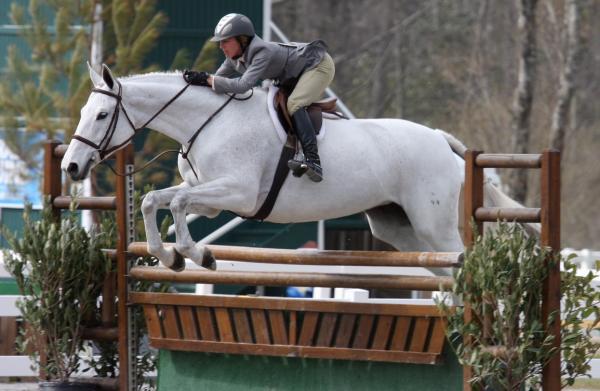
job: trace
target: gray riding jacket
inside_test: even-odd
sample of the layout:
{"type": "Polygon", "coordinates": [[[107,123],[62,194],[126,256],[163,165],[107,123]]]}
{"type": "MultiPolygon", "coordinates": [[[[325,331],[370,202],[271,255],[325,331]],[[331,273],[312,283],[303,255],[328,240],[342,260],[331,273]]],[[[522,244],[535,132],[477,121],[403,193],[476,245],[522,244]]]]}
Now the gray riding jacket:
{"type": "Polygon", "coordinates": [[[219,93],[243,93],[256,85],[260,80],[269,79],[282,83],[300,76],[302,72],[318,65],[322,60],[326,52],[327,46],[321,39],[308,43],[298,43],[284,44],[267,42],[255,35],[242,55],[236,60],[227,58],[215,73],[213,80],[213,89],[219,93]]]}

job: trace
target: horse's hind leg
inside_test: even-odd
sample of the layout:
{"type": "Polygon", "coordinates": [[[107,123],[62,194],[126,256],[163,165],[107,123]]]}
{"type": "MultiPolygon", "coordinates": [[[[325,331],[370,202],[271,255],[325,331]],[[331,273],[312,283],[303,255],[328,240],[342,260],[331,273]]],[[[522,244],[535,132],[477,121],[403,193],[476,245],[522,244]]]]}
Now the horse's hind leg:
{"type": "Polygon", "coordinates": [[[430,245],[433,251],[454,252],[460,252],[464,250],[464,246],[459,233],[459,214],[458,201],[460,189],[458,185],[456,192],[449,191],[425,192],[428,196],[415,197],[408,201],[403,206],[417,237],[430,245]]]}
{"type": "Polygon", "coordinates": [[[391,245],[399,251],[427,251],[432,250],[430,246],[417,238],[407,216],[402,208],[392,203],[367,210],[366,213],[373,236],[391,245]]]}
{"type": "MultiPolygon", "coordinates": [[[[372,233],[375,237],[391,245],[399,251],[433,251],[432,246],[419,238],[411,224],[408,217],[403,208],[396,204],[392,203],[374,208],[366,211],[367,216],[372,233]]],[[[441,275],[446,276],[451,275],[451,269],[429,268],[427,269],[435,275],[441,275]]]]}

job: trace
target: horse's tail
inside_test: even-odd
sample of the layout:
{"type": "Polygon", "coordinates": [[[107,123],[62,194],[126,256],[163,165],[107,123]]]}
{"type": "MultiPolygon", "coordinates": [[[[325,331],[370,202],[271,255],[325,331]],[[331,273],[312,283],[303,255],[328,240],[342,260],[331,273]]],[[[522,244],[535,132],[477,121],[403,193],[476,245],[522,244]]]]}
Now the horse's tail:
{"type": "Polygon", "coordinates": [[[453,152],[459,156],[464,160],[465,154],[467,148],[462,141],[461,141],[454,136],[445,131],[440,129],[436,129],[436,131],[440,132],[444,137],[450,146],[453,152]]]}
{"type": "MultiPolygon", "coordinates": [[[[486,206],[506,208],[522,208],[524,206],[504,193],[495,183],[499,183],[499,178],[495,178],[491,173],[483,171],[485,172],[484,187],[484,202],[486,206]]],[[[464,159],[467,148],[463,142],[462,142],[454,136],[440,129],[435,129],[443,135],[454,153],[462,158],[463,164],[464,167],[464,159]]],[[[526,231],[531,235],[539,237],[541,232],[541,227],[539,223],[526,223],[524,226],[526,231]]]]}

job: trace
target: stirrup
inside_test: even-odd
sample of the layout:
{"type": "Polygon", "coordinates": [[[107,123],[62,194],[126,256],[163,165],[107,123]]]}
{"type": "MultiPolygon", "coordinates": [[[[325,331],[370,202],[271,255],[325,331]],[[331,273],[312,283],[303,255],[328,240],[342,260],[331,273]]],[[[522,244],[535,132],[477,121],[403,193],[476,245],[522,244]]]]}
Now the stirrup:
{"type": "Polygon", "coordinates": [[[287,163],[294,177],[300,177],[304,175],[307,171],[308,169],[308,165],[303,161],[292,159],[287,163]]]}
{"type": "Polygon", "coordinates": [[[306,173],[311,181],[316,182],[321,182],[323,179],[322,170],[321,165],[315,162],[307,161],[306,163],[307,169],[306,173]]]}

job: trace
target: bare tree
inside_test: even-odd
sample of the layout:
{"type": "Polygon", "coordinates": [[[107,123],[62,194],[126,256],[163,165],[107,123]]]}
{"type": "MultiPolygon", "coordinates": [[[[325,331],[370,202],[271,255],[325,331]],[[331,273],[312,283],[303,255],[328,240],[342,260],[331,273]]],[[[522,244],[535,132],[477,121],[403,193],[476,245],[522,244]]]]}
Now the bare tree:
{"type": "MultiPolygon", "coordinates": [[[[538,152],[549,145],[558,146],[551,139],[550,130],[561,128],[566,132],[563,137],[563,169],[564,243],[572,247],[600,247],[600,202],[600,169],[597,164],[597,151],[600,146],[600,112],[597,108],[596,97],[600,88],[600,30],[597,22],[600,17],[600,0],[497,1],[489,0],[345,0],[278,0],[273,3],[273,18],[292,39],[305,42],[318,37],[325,39],[336,62],[336,74],[332,87],[357,116],[386,116],[399,117],[452,132],[470,147],[490,152],[538,152]],[[534,25],[523,16],[522,29],[517,30],[516,22],[521,14],[535,8],[534,25]],[[516,57],[522,57],[527,50],[531,51],[530,62],[517,66],[516,57]],[[299,12],[307,7],[302,2],[309,2],[313,13],[309,18],[299,12]],[[568,17],[570,7],[577,6],[576,19],[568,17]],[[515,129],[526,129],[525,137],[517,139],[515,129]],[[381,113],[373,107],[373,96],[381,103],[381,113]],[[534,46],[523,45],[535,35],[534,46]],[[389,54],[382,48],[391,40],[389,54]],[[575,46],[569,42],[570,36],[578,39],[575,46]],[[387,57],[376,69],[383,52],[387,57]],[[572,50],[577,56],[569,66],[572,50]],[[578,33],[569,36],[567,28],[578,33]]],[[[535,207],[540,184],[533,171],[526,188],[520,184],[519,189],[535,207]]],[[[507,188],[511,177],[505,177],[507,188]]],[[[510,170],[499,172],[509,176],[510,170]]]]}
{"type": "Polygon", "coordinates": [[[577,56],[580,44],[579,29],[579,9],[577,0],[565,0],[565,31],[567,48],[560,80],[560,84],[556,106],[553,113],[550,137],[550,147],[564,151],[566,130],[569,119],[569,109],[575,91],[574,80],[574,76],[577,64],[577,56]]]}
{"type": "MultiPolygon", "coordinates": [[[[526,153],[528,149],[530,136],[531,115],[533,99],[533,82],[535,78],[536,52],[536,8],[537,0],[515,0],[519,11],[518,22],[520,55],[519,59],[518,80],[513,103],[512,136],[513,153],[526,153]]],[[[527,170],[513,170],[509,178],[509,186],[512,196],[520,202],[524,202],[527,195],[527,170]]]]}

